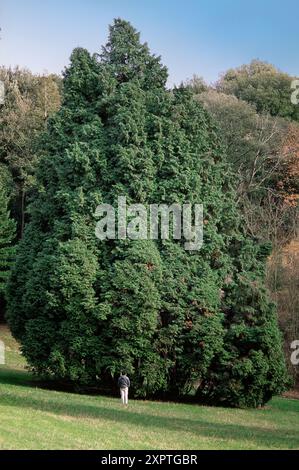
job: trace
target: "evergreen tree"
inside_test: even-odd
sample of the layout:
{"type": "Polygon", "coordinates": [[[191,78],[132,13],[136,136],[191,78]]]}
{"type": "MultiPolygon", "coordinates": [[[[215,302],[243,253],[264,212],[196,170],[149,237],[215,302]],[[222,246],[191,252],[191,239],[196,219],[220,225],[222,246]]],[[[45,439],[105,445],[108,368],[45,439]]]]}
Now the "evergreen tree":
{"type": "Polygon", "coordinates": [[[8,198],[6,192],[6,188],[1,174],[0,183],[0,302],[2,303],[4,298],[9,271],[11,267],[13,261],[14,255],[14,248],[13,243],[15,236],[15,222],[11,219],[10,214],[8,208],[8,198]]]}
{"type": "Polygon", "coordinates": [[[17,263],[9,285],[10,299],[8,319],[14,335],[19,339],[28,362],[36,372],[81,384],[110,384],[123,368],[130,374],[135,395],[146,396],[163,393],[184,394],[195,388],[201,400],[213,394],[215,404],[224,402],[233,405],[255,405],[263,403],[284,387],[284,366],[274,309],[262,291],[263,273],[257,262],[258,249],[242,234],[230,169],[225,160],[216,127],[206,111],[194,99],[191,91],[181,88],[169,92],[166,88],[167,72],[157,57],[151,55],[147,46],[140,43],[139,34],[126,21],[116,20],[111,28],[108,42],[100,55],[90,56],[86,50],[78,49],[72,54],[70,67],[65,71],[62,109],[51,120],[43,145],[46,151],[38,170],[39,194],[30,207],[31,220],[18,251],[17,263]],[[95,210],[100,201],[116,206],[118,196],[125,196],[128,203],[142,203],[146,208],[153,203],[203,203],[205,214],[204,245],[200,251],[186,252],[183,240],[122,239],[100,241],[95,236],[95,210]],[[244,326],[248,356],[257,358],[255,381],[253,387],[242,367],[242,344],[234,335],[239,323],[244,326]],[[233,394],[229,385],[220,392],[224,373],[230,373],[231,362],[235,362],[239,372],[238,379],[243,401],[233,394]],[[256,290],[251,299],[242,279],[250,279],[256,290]],[[246,319],[242,295],[251,309],[253,323],[246,319]],[[218,357],[228,360],[223,368],[218,367],[218,357]],[[282,377],[279,384],[276,379],[278,373],[282,377]],[[254,333],[255,343],[249,340],[254,333]]]}
{"type": "Polygon", "coordinates": [[[285,386],[289,384],[281,351],[282,337],[277,325],[276,309],[263,284],[266,257],[271,253],[268,244],[258,246],[243,236],[235,239],[230,251],[234,261],[233,274],[228,277],[223,287],[224,296],[223,309],[225,316],[224,322],[225,334],[223,347],[220,353],[215,355],[208,372],[197,391],[198,398],[204,403],[244,407],[248,406],[255,407],[265,404],[274,395],[284,390],[285,386]]]}

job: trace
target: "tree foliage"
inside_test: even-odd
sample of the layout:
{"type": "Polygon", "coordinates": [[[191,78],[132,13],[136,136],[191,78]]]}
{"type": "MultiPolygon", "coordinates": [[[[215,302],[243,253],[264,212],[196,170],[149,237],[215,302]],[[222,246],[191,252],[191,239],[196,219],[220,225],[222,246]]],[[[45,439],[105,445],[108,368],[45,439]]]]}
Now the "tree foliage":
{"type": "Polygon", "coordinates": [[[248,232],[264,241],[268,240],[276,244],[278,235],[281,240],[287,241],[294,233],[294,222],[297,212],[296,205],[287,203],[297,191],[296,186],[296,145],[298,134],[298,124],[266,113],[257,113],[254,106],[232,95],[228,95],[212,89],[199,93],[193,89],[196,97],[212,115],[217,123],[226,149],[227,158],[232,165],[236,180],[239,205],[242,210],[248,232]]]}
{"type": "Polygon", "coordinates": [[[15,237],[15,224],[14,220],[10,216],[8,206],[9,200],[7,194],[8,184],[7,186],[7,181],[4,177],[4,170],[0,175],[0,304],[2,304],[5,296],[7,280],[9,275],[9,271],[13,261],[14,255],[14,248],[13,244],[15,237]]]}
{"type": "Polygon", "coordinates": [[[8,169],[13,181],[12,196],[11,200],[12,212],[18,224],[18,233],[22,237],[25,221],[26,198],[35,181],[35,171],[39,156],[37,141],[40,135],[45,129],[48,117],[60,107],[60,80],[56,75],[42,76],[37,76],[25,69],[0,67],[0,80],[4,83],[5,95],[5,102],[0,109],[0,162],[8,169]]]}
{"type": "Polygon", "coordinates": [[[299,122],[299,107],[295,105],[291,102],[291,83],[295,78],[276,69],[273,65],[258,60],[254,60],[249,64],[233,69],[228,70],[218,82],[217,87],[222,92],[233,95],[255,106],[258,112],[267,112],[274,116],[278,116],[288,118],[299,122]]]}

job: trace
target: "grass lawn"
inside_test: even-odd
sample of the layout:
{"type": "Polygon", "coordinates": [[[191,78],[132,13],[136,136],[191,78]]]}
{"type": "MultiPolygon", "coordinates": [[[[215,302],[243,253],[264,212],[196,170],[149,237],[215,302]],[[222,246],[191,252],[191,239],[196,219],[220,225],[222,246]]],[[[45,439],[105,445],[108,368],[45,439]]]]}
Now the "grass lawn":
{"type": "Polygon", "coordinates": [[[24,361],[18,350],[18,345],[11,337],[7,328],[2,326],[0,330],[0,338],[6,344],[6,366],[0,365],[0,449],[164,449],[299,449],[299,400],[275,397],[265,409],[253,410],[243,410],[207,407],[166,402],[140,401],[131,400],[128,409],[122,409],[118,399],[101,396],[91,396],[46,390],[34,386],[30,374],[24,370],[24,361]]]}

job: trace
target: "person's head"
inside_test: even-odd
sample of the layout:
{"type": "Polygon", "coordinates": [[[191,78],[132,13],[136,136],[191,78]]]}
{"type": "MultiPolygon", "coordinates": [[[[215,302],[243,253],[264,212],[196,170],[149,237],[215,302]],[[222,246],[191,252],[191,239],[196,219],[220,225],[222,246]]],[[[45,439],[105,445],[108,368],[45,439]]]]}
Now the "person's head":
{"type": "Polygon", "coordinates": [[[125,371],[122,371],[121,374],[121,376],[126,376],[127,375],[125,371]]]}

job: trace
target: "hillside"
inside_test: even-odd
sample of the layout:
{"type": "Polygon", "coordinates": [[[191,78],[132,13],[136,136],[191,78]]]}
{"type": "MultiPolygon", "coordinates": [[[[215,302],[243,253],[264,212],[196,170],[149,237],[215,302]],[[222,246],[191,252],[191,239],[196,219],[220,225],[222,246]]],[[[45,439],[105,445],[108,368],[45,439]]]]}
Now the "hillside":
{"type": "Polygon", "coordinates": [[[7,344],[7,364],[0,367],[0,449],[170,449],[299,449],[299,401],[290,399],[274,398],[265,409],[249,410],[214,408],[180,403],[141,401],[132,400],[128,409],[123,409],[117,398],[81,395],[37,388],[30,375],[24,369],[24,364],[16,343],[11,337],[6,327],[0,326],[0,339],[7,344]]]}

